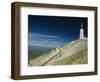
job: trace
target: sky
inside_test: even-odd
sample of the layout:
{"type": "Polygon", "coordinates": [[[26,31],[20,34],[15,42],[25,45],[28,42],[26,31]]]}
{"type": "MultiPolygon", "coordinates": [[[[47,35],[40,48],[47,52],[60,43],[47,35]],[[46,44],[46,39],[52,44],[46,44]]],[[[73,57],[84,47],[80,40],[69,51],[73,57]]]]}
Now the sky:
{"type": "Polygon", "coordinates": [[[67,43],[71,41],[75,40],[79,38],[80,27],[81,21],[82,21],[85,33],[84,31],[84,34],[86,38],[88,34],[87,33],[87,27],[88,29],[87,25],[88,27],[87,22],[87,18],[73,17],[68,17],[52,16],[46,16],[28,15],[28,44],[31,46],[39,46],[52,47],[64,44],[65,43],[67,43]]]}

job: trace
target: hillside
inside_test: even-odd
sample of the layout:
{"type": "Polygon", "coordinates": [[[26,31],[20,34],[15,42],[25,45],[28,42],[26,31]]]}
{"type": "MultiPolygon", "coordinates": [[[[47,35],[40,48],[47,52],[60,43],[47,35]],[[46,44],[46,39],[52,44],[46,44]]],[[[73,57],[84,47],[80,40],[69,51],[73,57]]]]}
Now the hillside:
{"type": "Polygon", "coordinates": [[[73,41],[58,47],[46,53],[45,53],[42,55],[36,58],[29,61],[29,65],[32,66],[38,66],[53,65],[64,65],[79,64],[84,64],[88,63],[87,60],[88,62],[87,53],[87,39],[80,39],[73,41]]]}

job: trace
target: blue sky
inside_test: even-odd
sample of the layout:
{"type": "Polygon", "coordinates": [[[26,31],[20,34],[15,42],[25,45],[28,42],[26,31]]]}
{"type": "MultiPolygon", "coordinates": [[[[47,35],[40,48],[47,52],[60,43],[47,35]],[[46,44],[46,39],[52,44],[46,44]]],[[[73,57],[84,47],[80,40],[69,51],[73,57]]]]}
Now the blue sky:
{"type": "Polygon", "coordinates": [[[83,24],[85,32],[85,37],[87,37],[87,18],[70,17],[65,17],[49,16],[43,16],[29,15],[28,18],[28,44],[32,46],[38,46],[53,47],[58,46],[71,41],[79,38],[80,24],[81,20],[83,23],[83,24]]]}

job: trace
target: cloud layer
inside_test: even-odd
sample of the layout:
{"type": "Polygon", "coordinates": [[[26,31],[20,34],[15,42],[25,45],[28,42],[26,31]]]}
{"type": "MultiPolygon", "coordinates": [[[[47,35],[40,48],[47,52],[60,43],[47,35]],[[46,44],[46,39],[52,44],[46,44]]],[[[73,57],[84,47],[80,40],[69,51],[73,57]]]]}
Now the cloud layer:
{"type": "Polygon", "coordinates": [[[29,46],[39,46],[50,47],[54,47],[60,45],[62,43],[59,41],[59,37],[57,36],[51,35],[47,35],[35,33],[29,33],[28,36],[28,42],[29,46]]]}

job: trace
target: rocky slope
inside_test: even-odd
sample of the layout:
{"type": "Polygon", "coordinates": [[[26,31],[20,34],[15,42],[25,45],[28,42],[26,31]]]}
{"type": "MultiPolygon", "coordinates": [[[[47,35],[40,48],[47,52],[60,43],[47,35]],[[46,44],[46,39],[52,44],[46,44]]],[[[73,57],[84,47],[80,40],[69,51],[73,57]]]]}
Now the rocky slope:
{"type": "Polygon", "coordinates": [[[73,41],[58,47],[52,50],[51,51],[44,54],[36,58],[29,61],[29,65],[32,66],[39,66],[54,65],[67,65],[80,64],[84,64],[88,63],[87,52],[87,39],[80,39],[73,41]]]}

